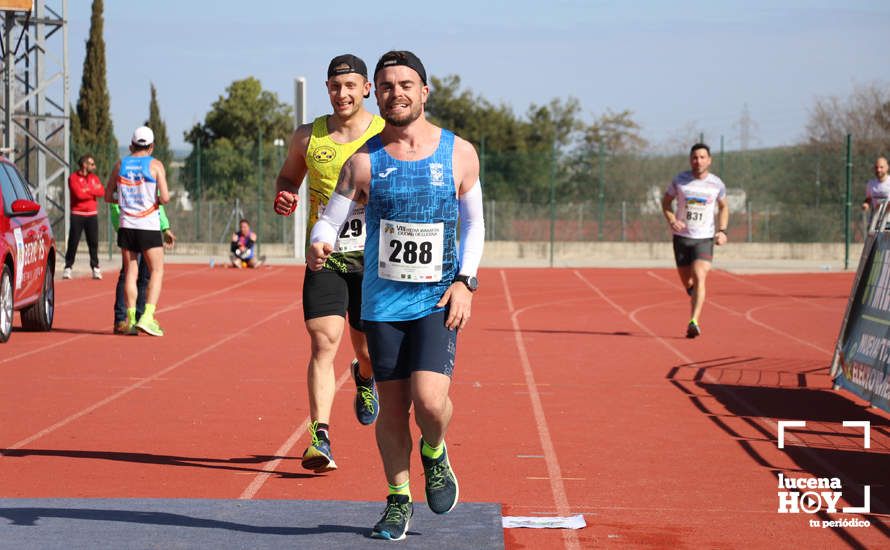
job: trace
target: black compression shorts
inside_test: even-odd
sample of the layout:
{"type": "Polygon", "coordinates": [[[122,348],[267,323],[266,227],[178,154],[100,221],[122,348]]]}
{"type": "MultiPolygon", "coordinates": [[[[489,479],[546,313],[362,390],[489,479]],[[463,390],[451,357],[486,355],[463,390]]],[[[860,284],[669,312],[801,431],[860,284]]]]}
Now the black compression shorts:
{"type": "Polygon", "coordinates": [[[393,380],[401,380],[410,378],[412,373],[418,371],[428,371],[440,373],[452,377],[456,350],[457,330],[449,330],[445,325],[447,309],[419,319],[407,321],[364,321],[365,331],[375,379],[379,382],[393,380]]]}
{"type": "Polygon", "coordinates": [[[120,248],[134,252],[142,252],[149,249],[163,246],[163,237],[160,230],[147,230],[128,228],[118,228],[117,243],[120,248]]]}
{"type": "Polygon", "coordinates": [[[691,265],[696,260],[711,262],[713,258],[714,238],[709,238],[697,239],[673,235],[673,247],[676,264],[679,267],[691,265]]]}
{"type": "Polygon", "coordinates": [[[310,271],[307,266],[303,287],[303,298],[304,320],[327,316],[335,315],[348,318],[350,326],[356,330],[363,331],[363,325],[361,318],[362,282],[362,272],[342,273],[326,268],[316,271],[310,271]]]}

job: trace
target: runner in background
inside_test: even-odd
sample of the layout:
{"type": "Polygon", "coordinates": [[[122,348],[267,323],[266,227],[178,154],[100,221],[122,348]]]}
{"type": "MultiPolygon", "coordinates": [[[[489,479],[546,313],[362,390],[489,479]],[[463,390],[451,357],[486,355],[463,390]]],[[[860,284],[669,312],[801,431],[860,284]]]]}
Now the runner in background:
{"type": "Polygon", "coordinates": [[[726,230],[728,226],[729,213],[724,182],[720,178],[708,171],[712,161],[709,147],[701,142],[692,146],[689,159],[691,170],[678,174],[669,185],[662,200],[662,211],[673,233],[673,248],[679,277],[691,300],[691,317],[686,328],[686,338],[694,338],[702,334],[700,319],[706,296],[706,279],[712,263],[714,244],[721,245],[727,242],[726,230]],[[677,204],[675,212],[672,205],[676,199],[677,204]],[[718,220],[715,232],[715,215],[718,220]]]}
{"type": "Polygon", "coordinates": [[[109,203],[117,203],[120,208],[120,224],[117,241],[122,253],[125,271],[125,289],[127,309],[128,333],[135,329],[154,336],[163,336],[164,332],[154,315],[160,295],[164,270],[163,238],[160,227],[159,205],[170,201],[165,169],[162,162],[150,156],[154,149],[154,134],[150,128],[144,126],[136,129],[131,140],[130,155],[118,161],[113,168],[106,187],[105,201],[109,203]],[[141,253],[150,271],[144,312],[137,320],[136,315],[138,260],[141,253]]]}
{"type": "Polygon", "coordinates": [[[890,175],[888,175],[888,161],[886,157],[881,156],[876,159],[874,166],[874,170],[875,178],[870,180],[866,184],[865,198],[861,206],[863,211],[869,213],[870,216],[874,215],[880,202],[886,201],[890,196],[890,175]]]}
{"type": "MultiPolygon", "coordinates": [[[[363,255],[365,240],[365,223],[363,209],[357,209],[335,243],[335,248],[322,269],[315,271],[306,270],[302,293],[305,324],[311,343],[311,355],[308,367],[308,387],[311,423],[309,428],[312,441],[302,456],[302,467],[319,473],[336,469],[330,442],[330,418],[336,386],[334,360],[343,334],[345,321],[348,313],[350,338],[355,355],[350,368],[356,385],[354,408],[358,421],[365,426],[371,424],[378,418],[378,398],[361,318],[363,255]]],[[[325,85],[334,114],[317,117],[313,123],[300,126],[294,133],[287,158],[277,179],[278,194],[274,206],[277,213],[288,216],[296,207],[299,188],[308,172],[310,200],[308,222],[309,229],[325,210],[344,162],[371,137],[379,133],[384,125],[383,119],[366,111],[363,102],[371,90],[365,63],[355,55],[345,54],[330,60],[325,85]]]]}

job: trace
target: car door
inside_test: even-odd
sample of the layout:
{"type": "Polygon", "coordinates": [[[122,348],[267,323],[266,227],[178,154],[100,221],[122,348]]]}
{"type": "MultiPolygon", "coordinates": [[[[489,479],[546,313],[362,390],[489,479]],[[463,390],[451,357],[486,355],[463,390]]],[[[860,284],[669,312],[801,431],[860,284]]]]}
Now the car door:
{"type": "Polygon", "coordinates": [[[15,302],[19,293],[19,284],[18,267],[24,256],[24,243],[19,221],[12,215],[12,202],[17,199],[12,181],[8,174],[2,167],[6,163],[0,162],[0,190],[3,200],[3,215],[0,221],[0,237],[4,242],[4,249],[10,253],[13,263],[13,297],[15,302]]]}
{"type": "MultiPolygon", "coordinates": [[[[11,227],[16,248],[16,265],[14,299],[18,307],[36,299],[40,292],[46,263],[46,234],[48,229],[46,217],[42,209],[33,215],[20,215],[11,217],[11,227]]],[[[10,183],[16,199],[34,200],[29,187],[13,165],[3,162],[0,169],[4,172],[10,183]]],[[[11,206],[7,206],[4,199],[4,208],[11,211],[11,206]]]]}

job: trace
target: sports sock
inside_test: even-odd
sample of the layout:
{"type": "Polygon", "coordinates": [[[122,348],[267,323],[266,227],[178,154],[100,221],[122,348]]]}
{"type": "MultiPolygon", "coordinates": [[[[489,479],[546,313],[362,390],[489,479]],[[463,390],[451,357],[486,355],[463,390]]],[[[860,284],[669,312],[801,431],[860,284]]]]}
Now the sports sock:
{"type": "Polygon", "coordinates": [[[690,324],[693,324],[698,325],[697,319],[696,318],[692,318],[690,321],[690,324]]]}
{"type": "Polygon", "coordinates": [[[410,479],[402,484],[395,486],[388,483],[389,493],[387,494],[393,495],[393,494],[409,496],[409,503],[412,499],[410,489],[410,479]]]}
{"type": "Polygon", "coordinates": [[[357,370],[357,381],[362,384],[367,385],[374,381],[373,374],[370,378],[366,378],[361,374],[360,370],[357,370]]]}
{"type": "Polygon", "coordinates": [[[426,441],[421,438],[422,443],[421,448],[421,454],[428,458],[434,459],[439,458],[442,454],[444,450],[445,446],[444,441],[437,447],[430,446],[426,441]]]}
{"type": "Polygon", "coordinates": [[[142,318],[148,320],[152,320],[156,308],[155,304],[146,303],[144,311],[142,318]]]}
{"type": "Polygon", "coordinates": [[[133,308],[127,308],[127,319],[129,324],[132,325],[136,323],[136,309],[135,307],[133,308]]]}

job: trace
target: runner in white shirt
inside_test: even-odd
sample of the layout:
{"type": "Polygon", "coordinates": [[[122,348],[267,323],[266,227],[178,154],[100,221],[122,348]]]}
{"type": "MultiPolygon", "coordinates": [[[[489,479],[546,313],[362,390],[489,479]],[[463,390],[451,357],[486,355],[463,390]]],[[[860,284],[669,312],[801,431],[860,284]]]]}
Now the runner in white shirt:
{"type": "Polygon", "coordinates": [[[712,159],[707,145],[699,143],[690,148],[690,170],[678,174],[668,187],[662,201],[663,213],[673,232],[673,247],[679,276],[691,299],[691,318],[687,326],[686,338],[694,338],[702,334],[699,322],[705,299],[705,281],[712,262],[714,244],[721,245],[727,241],[726,231],[728,224],[729,214],[724,183],[720,178],[708,172],[712,159]],[[676,212],[671,204],[676,200],[677,204],[676,212]]]}
{"type": "Polygon", "coordinates": [[[876,211],[878,204],[890,198],[890,175],[888,175],[888,162],[887,158],[882,156],[876,159],[874,167],[875,178],[868,181],[866,185],[866,193],[865,198],[861,206],[863,211],[876,211]]]}

